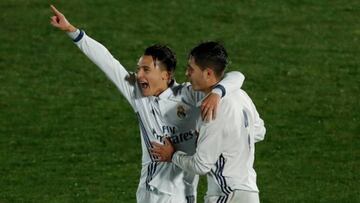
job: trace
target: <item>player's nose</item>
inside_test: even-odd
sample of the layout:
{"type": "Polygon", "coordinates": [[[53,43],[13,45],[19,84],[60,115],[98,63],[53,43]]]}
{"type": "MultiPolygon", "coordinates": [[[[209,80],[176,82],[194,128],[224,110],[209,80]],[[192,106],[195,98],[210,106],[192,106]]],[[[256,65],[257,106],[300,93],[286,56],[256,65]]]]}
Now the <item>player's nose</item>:
{"type": "Polygon", "coordinates": [[[185,76],[190,77],[190,75],[188,69],[186,69],[185,74],[185,76]]]}
{"type": "Polygon", "coordinates": [[[144,73],[142,69],[138,69],[136,72],[137,79],[141,78],[142,76],[143,78],[144,73]]]}

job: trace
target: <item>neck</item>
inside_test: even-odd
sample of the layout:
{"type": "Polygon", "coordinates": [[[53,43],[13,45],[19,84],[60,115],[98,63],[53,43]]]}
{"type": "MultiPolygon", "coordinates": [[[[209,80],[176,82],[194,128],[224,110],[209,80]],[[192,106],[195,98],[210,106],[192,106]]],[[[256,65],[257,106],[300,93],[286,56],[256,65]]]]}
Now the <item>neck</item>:
{"type": "Polygon", "coordinates": [[[169,86],[165,86],[163,87],[157,91],[157,92],[153,95],[157,97],[165,91],[168,87],[169,86]]]}
{"type": "Polygon", "coordinates": [[[201,91],[203,92],[207,95],[208,94],[212,91],[212,87],[213,86],[209,87],[201,91]]]}
{"type": "Polygon", "coordinates": [[[206,93],[204,94],[209,94],[212,90],[215,85],[219,82],[221,81],[217,79],[213,79],[214,80],[210,80],[208,83],[207,88],[205,88],[202,92],[206,93]]]}

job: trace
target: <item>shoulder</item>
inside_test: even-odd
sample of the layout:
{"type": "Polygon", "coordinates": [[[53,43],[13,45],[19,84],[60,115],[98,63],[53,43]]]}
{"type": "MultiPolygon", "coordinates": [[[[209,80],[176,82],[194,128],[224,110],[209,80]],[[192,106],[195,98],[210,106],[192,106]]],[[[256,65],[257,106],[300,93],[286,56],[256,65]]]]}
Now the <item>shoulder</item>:
{"type": "Polygon", "coordinates": [[[180,95],[182,94],[185,87],[183,84],[178,84],[176,83],[174,84],[170,87],[173,92],[173,93],[175,96],[180,95]]]}
{"type": "Polygon", "coordinates": [[[204,96],[203,92],[195,91],[192,89],[192,85],[190,83],[186,82],[187,83],[177,84],[176,84],[171,87],[173,91],[174,96],[177,97],[181,98],[183,101],[192,105],[197,105],[197,102],[201,100],[204,96]]]}
{"type": "Polygon", "coordinates": [[[242,90],[238,89],[240,90],[237,90],[228,94],[224,97],[220,101],[217,113],[219,118],[220,118],[224,117],[228,119],[229,116],[232,115],[237,112],[243,108],[242,105],[241,98],[243,97],[242,92],[242,90]]]}
{"type": "Polygon", "coordinates": [[[244,96],[243,95],[242,92],[244,92],[240,89],[229,93],[227,95],[221,99],[220,103],[223,110],[230,109],[237,105],[235,104],[239,104],[239,99],[244,96]]]}
{"type": "Polygon", "coordinates": [[[242,89],[240,89],[239,92],[240,96],[244,99],[250,101],[252,101],[248,94],[246,93],[247,92],[242,89]]]}

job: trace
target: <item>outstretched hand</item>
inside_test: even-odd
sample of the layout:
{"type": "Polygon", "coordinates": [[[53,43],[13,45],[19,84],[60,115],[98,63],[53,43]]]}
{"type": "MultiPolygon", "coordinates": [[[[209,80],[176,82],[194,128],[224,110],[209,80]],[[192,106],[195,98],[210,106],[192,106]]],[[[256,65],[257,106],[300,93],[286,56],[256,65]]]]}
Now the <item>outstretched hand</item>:
{"type": "Polygon", "coordinates": [[[211,93],[202,101],[201,108],[201,113],[203,121],[208,122],[215,119],[216,117],[217,108],[220,101],[220,95],[219,95],[215,93],[211,93]]]}
{"type": "Polygon", "coordinates": [[[151,154],[155,157],[155,161],[166,162],[171,162],[173,154],[174,154],[175,150],[174,146],[173,145],[170,141],[169,138],[165,138],[164,144],[163,145],[155,142],[152,142],[151,154]]]}
{"type": "Polygon", "coordinates": [[[50,23],[55,27],[60,29],[61,30],[69,32],[73,32],[77,30],[75,27],[70,24],[63,14],[59,11],[52,5],[50,5],[52,11],[54,15],[54,16],[51,17],[51,19],[50,23]]]}

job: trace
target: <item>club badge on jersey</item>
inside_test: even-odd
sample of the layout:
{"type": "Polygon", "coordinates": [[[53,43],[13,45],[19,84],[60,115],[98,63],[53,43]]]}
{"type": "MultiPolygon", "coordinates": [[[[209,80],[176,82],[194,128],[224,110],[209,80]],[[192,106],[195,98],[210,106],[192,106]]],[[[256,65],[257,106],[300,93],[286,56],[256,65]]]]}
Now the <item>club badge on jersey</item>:
{"type": "Polygon", "coordinates": [[[186,111],[184,106],[180,105],[178,106],[177,107],[177,115],[180,120],[183,120],[186,116],[186,111]]]}

